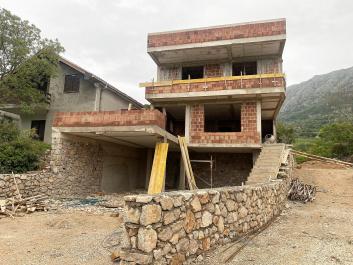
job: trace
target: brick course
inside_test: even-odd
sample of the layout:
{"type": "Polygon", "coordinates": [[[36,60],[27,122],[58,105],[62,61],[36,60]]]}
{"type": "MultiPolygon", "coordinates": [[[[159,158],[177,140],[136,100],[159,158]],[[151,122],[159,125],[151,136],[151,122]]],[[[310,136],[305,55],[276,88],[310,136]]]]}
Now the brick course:
{"type": "Polygon", "coordinates": [[[277,35],[286,34],[286,23],[284,19],[280,21],[266,22],[258,23],[228,26],[214,28],[204,29],[200,29],[177,32],[154,34],[150,34],[148,37],[148,48],[157,47],[161,47],[166,46],[177,45],[215,41],[256,37],[260,37],[277,35]]]}
{"type": "Polygon", "coordinates": [[[196,143],[205,144],[209,143],[228,144],[261,144],[260,135],[257,131],[256,102],[247,102],[242,104],[241,109],[241,132],[204,132],[204,105],[201,104],[193,105],[191,109],[191,115],[190,138],[190,143],[196,143]]]}
{"type": "Polygon", "coordinates": [[[146,94],[174,93],[196,92],[215,91],[225,90],[232,89],[247,89],[251,88],[274,87],[285,87],[285,79],[282,77],[270,78],[257,78],[238,80],[217,81],[209,82],[204,82],[185,84],[177,84],[169,85],[154,87],[146,87],[146,94]]]}
{"type": "Polygon", "coordinates": [[[218,77],[223,76],[223,69],[221,65],[219,64],[209,64],[205,65],[205,77],[218,77]]]}
{"type": "Polygon", "coordinates": [[[155,109],[153,110],[145,110],[143,109],[139,110],[120,110],[116,111],[84,112],[57,112],[53,123],[53,127],[83,127],[87,126],[89,127],[112,126],[124,126],[147,125],[156,125],[164,129],[165,127],[165,118],[163,114],[159,111],[155,109]]]}

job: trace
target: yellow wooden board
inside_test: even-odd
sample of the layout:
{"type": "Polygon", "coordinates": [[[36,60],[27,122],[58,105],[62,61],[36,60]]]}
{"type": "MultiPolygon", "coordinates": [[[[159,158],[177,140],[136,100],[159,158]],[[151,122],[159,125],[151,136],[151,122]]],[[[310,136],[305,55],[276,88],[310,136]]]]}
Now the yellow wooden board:
{"type": "Polygon", "coordinates": [[[157,143],[155,147],[155,151],[154,156],[150,179],[148,190],[148,194],[154,194],[162,192],[164,190],[165,178],[166,164],[168,149],[168,143],[157,143]]]}
{"type": "Polygon", "coordinates": [[[184,80],[171,80],[155,82],[148,82],[140,83],[139,86],[142,87],[153,87],[164,86],[168,86],[176,84],[183,84],[200,83],[215,82],[222,81],[243,80],[249,79],[264,78],[284,78],[285,76],[284,74],[280,73],[273,73],[271,74],[263,74],[251,75],[235,76],[231,76],[213,77],[196,79],[184,80]]]}

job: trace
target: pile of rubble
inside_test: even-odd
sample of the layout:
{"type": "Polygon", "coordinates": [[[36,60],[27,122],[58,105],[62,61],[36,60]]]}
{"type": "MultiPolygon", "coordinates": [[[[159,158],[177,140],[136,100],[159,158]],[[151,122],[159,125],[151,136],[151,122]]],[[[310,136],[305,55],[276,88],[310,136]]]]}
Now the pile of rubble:
{"type": "Polygon", "coordinates": [[[312,185],[306,184],[302,182],[299,181],[299,179],[293,179],[290,185],[290,189],[288,193],[288,198],[291,200],[296,201],[300,201],[305,203],[307,202],[311,202],[315,199],[316,195],[316,187],[312,185]]]}
{"type": "Polygon", "coordinates": [[[23,198],[19,195],[18,197],[14,197],[0,200],[0,219],[2,214],[2,216],[9,216],[13,218],[16,216],[22,216],[24,212],[25,213],[32,213],[36,211],[47,211],[48,209],[48,205],[46,201],[47,197],[46,195],[38,195],[26,198],[23,198]]]}

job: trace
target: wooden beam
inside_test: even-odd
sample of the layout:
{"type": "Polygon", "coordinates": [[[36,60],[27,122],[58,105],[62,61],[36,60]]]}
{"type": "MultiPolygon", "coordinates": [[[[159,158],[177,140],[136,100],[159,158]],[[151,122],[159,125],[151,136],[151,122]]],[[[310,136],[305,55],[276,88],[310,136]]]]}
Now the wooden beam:
{"type": "Polygon", "coordinates": [[[168,149],[168,143],[157,143],[155,147],[155,151],[152,168],[149,185],[148,190],[148,194],[153,194],[160,193],[164,190],[165,178],[166,164],[168,149]]]}
{"type": "Polygon", "coordinates": [[[217,77],[205,78],[186,80],[171,80],[156,82],[150,82],[140,83],[139,86],[142,87],[154,87],[165,86],[169,86],[177,84],[182,84],[201,83],[216,82],[223,81],[240,80],[255,79],[259,78],[263,79],[268,78],[284,78],[285,76],[284,74],[280,73],[275,73],[271,74],[252,75],[234,76],[227,76],[217,77]]]}

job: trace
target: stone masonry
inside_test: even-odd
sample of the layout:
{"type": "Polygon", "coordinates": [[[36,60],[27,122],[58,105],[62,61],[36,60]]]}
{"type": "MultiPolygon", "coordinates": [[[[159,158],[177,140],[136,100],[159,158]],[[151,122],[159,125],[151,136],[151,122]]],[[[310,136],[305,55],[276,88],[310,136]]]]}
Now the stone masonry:
{"type": "Polygon", "coordinates": [[[126,213],[125,226],[128,243],[127,247],[120,250],[121,264],[181,264],[188,258],[194,257],[219,245],[233,240],[246,233],[254,231],[260,228],[281,212],[285,204],[288,187],[287,181],[278,180],[273,182],[257,185],[230,187],[192,191],[179,191],[152,195],[133,195],[125,197],[126,207],[126,213]]]}
{"type": "Polygon", "coordinates": [[[52,139],[51,167],[53,172],[55,182],[54,182],[56,190],[53,192],[60,196],[86,195],[92,193],[100,191],[103,169],[103,161],[102,157],[103,151],[98,142],[87,140],[83,141],[82,138],[67,135],[53,130],[52,139]]]}
{"type": "Polygon", "coordinates": [[[101,184],[103,167],[102,154],[102,149],[99,144],[93,141],[83,141],[78,138],[64,135],[58,132],[53,132],[51,158],[50,162],[51,170],[38,171],[21,174],[4,174],[0,175],[0,197],[11,197],[17,195],[16,186],[14,181],[14,177],[22,196],[28,197],[40,194],[44,194],[57,197],[78,196],[84,196],[101,190],[101,184]]]}
{"type": "Polygon", "coordinates": [[[54,176],[50,172],[44,171],[37,171],[39,172],[34,172],[23,174],[0,174],[0,198],[6,198],[15,197],[19,194],[17,192],[16,183],[20,192],[23,197],[28,197],[41,194],[51,195],[53,192],[53,188],[54,176]]]}

